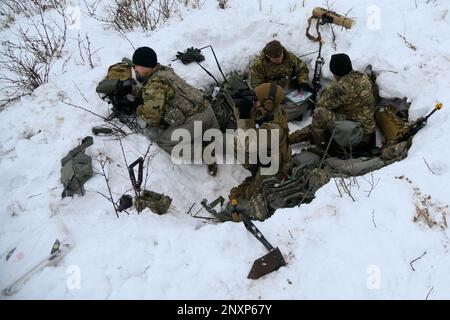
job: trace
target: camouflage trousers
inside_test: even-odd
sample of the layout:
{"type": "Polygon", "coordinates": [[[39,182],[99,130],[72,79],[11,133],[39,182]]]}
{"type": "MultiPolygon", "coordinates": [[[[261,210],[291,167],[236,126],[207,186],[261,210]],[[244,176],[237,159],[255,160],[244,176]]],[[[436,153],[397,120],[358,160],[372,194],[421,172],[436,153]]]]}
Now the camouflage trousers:
{"type": "Polygon", "coordinates": [[[284,102],[283,100],[284,107],[288,118],[288,122],[296,119],[303,115],[308,109],[309,107],[309,102],[307,101],[299,105],[288,101],[286,101],[286,98],[284,102]]]}
{"type": "Polygon", "coordinates": [[[145,134],[151,140],[156,142],[158,146],[170,154],[173,148],[181,142],[177,140],[172,140],[172,134],[175,130],[182,129],[186,130],[190,133],[191,141],[184,141],[185,144],[191,144],[192,158],[195,157],[194,152],[194,145],[195,141],[201,141],[204,147],[211,143],[203,143],[202,139],[204,132],[208,129],[220,129],[218,122],[210,104],[207,107],[203,112],[196,114],[190,118],[182,125],[170,127],[164,130],[157,128],[147,128],[145,134]],[[194,130],[194,123],[200,121],[202,125],[202,129],[199,133],[194,130]]]}
{"type": "MultiPolygon", "coordinates": [[[[290,144],[292,144],[309,141],[313,143],[318,147],[323,150],[325,149],[331,137],[332,132],[336,121],[342,120],[346,120],[345,117],[340,114],[336,113],[325,108],[317,108],[314,112],[312,118],[312,124],[301,129],[296,131],[289,135],[289,140],[290,144]]],[[[368,145],[372,136],[364,135],[362,140],[360,146],[368,145]]]]}
{"type": "Polygon", "coordinates": [[[327,109],[323,108],[317,108],[314,112],[312,118],[312,124],[305,127],[290,134],[289,139],[290,143],[293,144],[301,142],[305,142],[309,141],[312,142],[321,149],[325,148],[330,138],[334,122],[338,118],[335,113],[327,109]]]}

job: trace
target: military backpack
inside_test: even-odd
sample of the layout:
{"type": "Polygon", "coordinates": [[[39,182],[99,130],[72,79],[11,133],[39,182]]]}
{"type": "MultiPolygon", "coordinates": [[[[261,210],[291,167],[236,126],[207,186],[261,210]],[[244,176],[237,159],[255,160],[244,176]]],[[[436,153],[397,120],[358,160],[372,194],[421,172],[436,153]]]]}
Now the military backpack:
{"type": "Polygon", "coordinates": [[[61,171],[61,181],[64,187],[62,197],[71,196],[75,194],[80,194],[84,195],[84,191],[83,184],[93,175],[92,162],[92,158],[84,153],[86,148],[93,144],[93,139],[90,135],[83,139],[81,144],[77,147],[71,150],[61,161],[62,168],[61,171]]]}

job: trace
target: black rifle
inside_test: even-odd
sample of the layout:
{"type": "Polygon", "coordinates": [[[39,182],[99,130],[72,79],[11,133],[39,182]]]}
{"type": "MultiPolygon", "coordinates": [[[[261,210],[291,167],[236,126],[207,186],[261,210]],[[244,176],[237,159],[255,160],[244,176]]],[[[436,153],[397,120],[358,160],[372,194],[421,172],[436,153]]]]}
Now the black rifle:
{"type": "Polygon", "coordinates": [[[136,110],[136,109],[140,104],[138,98],[132,96],[132,80],[126,80],[124,81],[120,81],[117,89],[114,93],[110,94],[108,98],[113,107],[112,110],[114,117],[116,117],[121,114],[128,115],[132,115],[136,110]],[[129,99],[132,97],[134,99],[129,99]]]}
{"type": "Polygon", "coordinates": [[[319,51],[315,63],[314,75],[312,81],[313,90],[312,95],[310,99],[313,104],[311,108],[313,111],[314,109],[317,101],[317,97],[318,93],[321,88],[320,80],[322,67],[324,63],[324,59],[321,55],[322,43],[323,42],[319,41],[319,51]]]}
{"type": "Polygon", "coordinates": [[[411,137],[413,136],[419,131],[426,125],[428,119],[437,111],[443,108],[443,104],[438,102],[435,106],[435,107],[429,114],[424,117],[419,119],[413,124],[411,128],[402,139],[403,141],[407,140],[411,137]]]}
{"type": "Polygon", "coordinates": [[[109,80],[104,80],[98,84],[96,92],[106,95],[101,98],[105,100],[107,99],[108,103],[112,104],[112,114],[108,117],[111,119],[118,117],[121,115],[130,115],[134,113],[137,107],[140,103],[139,99],[132,95],[133,86],[132,84],[132,80],[109,80]]]}

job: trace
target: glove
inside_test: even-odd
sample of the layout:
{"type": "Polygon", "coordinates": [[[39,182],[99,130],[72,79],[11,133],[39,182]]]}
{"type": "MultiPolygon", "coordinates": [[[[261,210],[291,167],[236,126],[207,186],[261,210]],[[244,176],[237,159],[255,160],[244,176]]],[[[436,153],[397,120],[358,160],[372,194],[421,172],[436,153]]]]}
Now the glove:
{"type": "Polygon", "coordinates": [[[304,91],[311,92],[313,92],[314,91],[312,87],[307,83],[301,83],[298,85],[298,89],[300,89],[304,91]]]}
{"type": "Polygon", "coordinates": [[[251,103],[247,100],[241,99],[243,100],[239,100],[235,101],[237,107],[239,111],[239,118],[242,119],[250,119],[251,110],[253,106],[253,103],[251,103]]]}
{"type": "Polygon", "coordinates": [[[250,119],[251,117],[251,111],[254,105],[255,99],[256,101],[256,96],[254,92],[252,90],[248,89],[238,93],[235,95],[233,97],[236,107],[239,111],[239,115],[240,119],[250,119]]]}

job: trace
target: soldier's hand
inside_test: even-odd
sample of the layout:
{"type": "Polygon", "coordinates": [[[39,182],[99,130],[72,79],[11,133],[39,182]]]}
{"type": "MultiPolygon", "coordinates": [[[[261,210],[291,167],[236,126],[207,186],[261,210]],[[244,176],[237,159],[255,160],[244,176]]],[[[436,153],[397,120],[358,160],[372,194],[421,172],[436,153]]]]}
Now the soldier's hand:
{"type": "Polygon", "coordinates": [[[240,100],[235,100],[235,104],[237,108],[239,111],[239,118],[242,119],[250,119],[251,117],[251,111],[253,107],[253,102],[250,101],[246,99],[238,99],[240,100]]]}
{"type": "Polygon", "coordinates": [[[298,85],[298,89],[309,92],[313,92],[314,89],[307,83],[301,83],[298,85]]]}
{"type": "Polygon", "coordinates": [[[249,90],[245,90],[237,92],[233,97],[236,107],[239,111],[239,115],[240,119],[249,119],[251,116],[251,111],[253,107],[256,100],[256,96],[253,90],[247,89],[249,90]]]}

